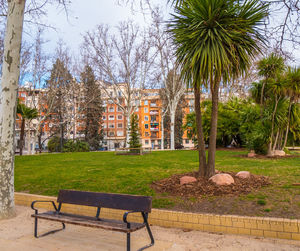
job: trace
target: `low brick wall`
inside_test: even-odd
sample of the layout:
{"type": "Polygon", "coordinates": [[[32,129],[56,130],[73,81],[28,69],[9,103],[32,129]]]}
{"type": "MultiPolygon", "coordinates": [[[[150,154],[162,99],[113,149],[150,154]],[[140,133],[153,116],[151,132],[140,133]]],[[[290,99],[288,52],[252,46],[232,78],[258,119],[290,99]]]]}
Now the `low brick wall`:
{"type": "MultiPolygon", "coordinates": [[[[174,211],[155,209],[153,209],[149,216],[149,223],[155,225],[165,227],[171,227],[196,230],[211,232],[217,232],[233,234],[250,235],[255,236],[276,238],[300,240],[300,220],[294,220],[278,218],[252,217],[246,217],[230,215],[221,215],[207,214],[189,213],[174,211]]],[[[15,205],[30,206],[32,201],[37,200],[52,200],[56,201],[56,197],[42,196],[23,193],[15,193],[15,205]]],[[[84,206],[73,205],[67,204],[63,204],[62,211],[71,213],[88,215],[92,216],[96,215],[96,208],[84,206]]],[[[104,208],[101,211],[101,216],[114,219],[122,219],[124,211],[104,208]]],[[[129,220],[140,222],[142,221],[141,216],[137,214],[129,215],[129,220]]],[[[52,209],[52,205],[40,203],[35,205],[39,208],[52,209]]]]}

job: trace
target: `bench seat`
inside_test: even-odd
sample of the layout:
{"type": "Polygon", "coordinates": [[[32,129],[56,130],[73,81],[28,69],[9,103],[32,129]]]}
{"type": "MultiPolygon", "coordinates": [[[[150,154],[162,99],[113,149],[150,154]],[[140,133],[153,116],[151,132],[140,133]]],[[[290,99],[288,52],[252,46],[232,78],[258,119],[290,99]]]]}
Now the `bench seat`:
{"type": "Polygon", "coordinates": [[[111,219],[106,219],[87,216],[79,215],[72,214],[52,211],[47,211],[49,212],[45,212],[31,215],[32,217],[36,217],[36,218],[59,222],[72,224],[84,226],[104,229],[109,230],[122,232],[126,233],[133,232],[142,228],[145,227],[145,223],[131,223],[129,229],[125,222],[111,219]]]}
{"type": "Polygon", "coordinates": [[[127,239],[127,251],[131,251],[130,242],[131,244],[130,237],[131,233],[145,227],[151,240],[151,243],[137,250],[141,251],[154,245],[154,239],[148,221],[148,215],[151,211],[152,198],[148,196],[144,196],[120,194],[105,193],[81,191],[69,190],[60,190],[57,199],[57,204],[52,200],[37,200],[32,202],[31,208],[36,212],[30,216],[34,218],[34,236],[37,238],[58,232],[65,229],[65,224],[71,224],[102,229],[106,230],[115,231],[126,233],[127,239]],[[90,216],[67,213],[68,212],[62,212],[62,204],[69,204],[93,207],[97,209],[96,215],[94,217],[90,216]],[[38,236],[38,219],[60,222],[62,224],[62,228],[53,230],[38,236]],[[117,220],[101,217],[101,208],[107,208],[126,211],[123,215],[123,220],[117,220]],[[53,206],[54,211],[39,212],[35,205],[40,203],[47,203],[53,206]],[[128,221],[128,214],[136,213],[140,215],[142,222],[132,222],[128,221]]]}

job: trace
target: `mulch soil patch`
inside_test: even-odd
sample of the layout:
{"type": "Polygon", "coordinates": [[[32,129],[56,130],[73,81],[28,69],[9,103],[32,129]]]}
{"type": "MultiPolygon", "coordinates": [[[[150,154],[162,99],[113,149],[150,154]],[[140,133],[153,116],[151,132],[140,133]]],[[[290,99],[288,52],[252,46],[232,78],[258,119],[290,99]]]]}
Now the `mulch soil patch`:
{"type": "Polygon", "coordinates": [[[257,154],[256,156],[252,157],[248,157],[248,155],[243,154],[241,155],[235,155],[235,157],[238,157],[252,159],[278,159],[293,158],[300,157],[300,155],[294,154],[295,155],[288,154],[290,155],[280,156],[273,156],[261,155],[257,154]]]}
{"type": "Polygon", "coordinates": [[[172,175],[171,177],[163,179],[158,181],[154,181],[151,186],[156,192],[161,193],[167,193],[174,196],[195,197],[200,197],[204,195],[211,195],[215,196],[228,195],[237,195],[250,193],[251,191],[256,190],[264,186],[271,184],[269,178],[265,176],[251,175],[251,177],[247,179],[243,179],[236,177],[234,172],[220,172],[230,174],[234,179],[234,184],[221,186],[216,185],[212,182],[202,177],[198,177],[197,172],[190,172],[192,173],[178,174],[172,175]],[[180,178],[184,176],[192,176],[196,178],[197,182],[180,185],[180,178]]]}

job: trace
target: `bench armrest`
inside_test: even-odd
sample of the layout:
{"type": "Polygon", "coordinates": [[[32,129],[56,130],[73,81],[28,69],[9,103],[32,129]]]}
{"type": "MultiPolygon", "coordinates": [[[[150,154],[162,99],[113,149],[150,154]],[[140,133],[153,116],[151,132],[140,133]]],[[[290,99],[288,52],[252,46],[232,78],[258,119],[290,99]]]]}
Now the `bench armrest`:
{"type": "Polygon", "coordinates": [[[37,201],[33,201],[31,205],[31,207],[34,211],[35,209],[35,213],[38,213],[38,210],[34,207],[35,203],[52,203],[53,206],[56,212],[57,210],[58,212],[58,208],[56,206],[54,201],[49,201],[35,200],[37,201]]]}
{"type": "Polygon", "coordinates": [[[140,211],[127,211],[129,212],[125,212],[123,216],[123,219],[124,223],[129,223],[127,220],[128,215],[132,213],[143,213],[140,211]]]}

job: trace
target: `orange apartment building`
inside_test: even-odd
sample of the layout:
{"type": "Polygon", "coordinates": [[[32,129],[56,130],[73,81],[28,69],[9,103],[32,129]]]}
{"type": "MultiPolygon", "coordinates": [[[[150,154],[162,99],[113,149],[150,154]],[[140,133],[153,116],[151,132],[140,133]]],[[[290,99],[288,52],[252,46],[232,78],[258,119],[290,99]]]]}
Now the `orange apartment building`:
{"type": "MultiPolygon", "coordinates": [[[[149,89],[143,90],[141,100],[139,100],[138,105],[135,109],[135,113],[138,115],[141,141],[142,147],[157,149],[161,149],[161,140],[162,106],[162,102],[160,98],[158,89],[149,89]]],[[[104,97],[103,103],[104,109],[102,118],[104,138],[102,144],[104,150],[114,150],[115,148],[126,147],[126,119],[120,107],[107,97],[104,97]]],[[[66,137],[72,139],[83,138],[84,125],[83,121],[84,115],[80,113],[80,97],[78,101],[74,101],[72,112],[76,115],[72,116],[73,121],[69,127],[66,137]]],[[[24,88],[20,88],[19,93],[20,102],[32,107],[32,98],[28,89],[24,88]]],[[[27,147],[30,147],[32,152],[37,146],[36,137],[34,136],[37,122],[33,120],[30,125],[31,143],[29,144],[25,142],[25,153],[27,147]]],[[[186,92],[185,97],[187,106],[184,107],[184,114],[188,114],[194,110],[194,97],[192,92],[186,92]]],[[[194,146],[192,140],[188,139],[186,132],[184,132],[182,142],[184,148],[193,148],[194,146]]],[[[51,121],[45,121],[45,124],[43,128],[43,137],[48,138],[52,125],[51,121]]],[[[16,142],[18,141],[21,121],[17,116],[16,127],[16,142]]],[[[34,90],[39,92],[39,95],[44,95],[45,91],[43,90],[34,90]]],[[[44,105],[41,100],[39,106],[44,105]]],[[[25,141],[30,137],[25,136],[25,141]]],[[[45,146],[47,146],[47,139],[45,142],[45,146]]],[[[29,132],[28,128],[24,131],[29,132]]]]}

